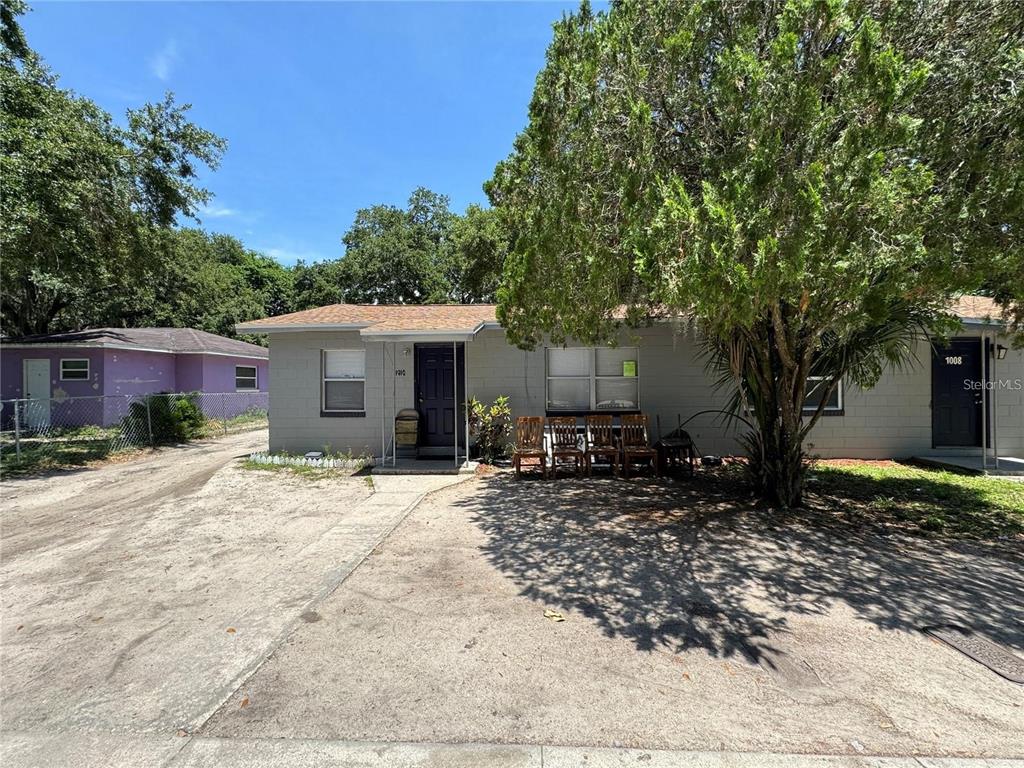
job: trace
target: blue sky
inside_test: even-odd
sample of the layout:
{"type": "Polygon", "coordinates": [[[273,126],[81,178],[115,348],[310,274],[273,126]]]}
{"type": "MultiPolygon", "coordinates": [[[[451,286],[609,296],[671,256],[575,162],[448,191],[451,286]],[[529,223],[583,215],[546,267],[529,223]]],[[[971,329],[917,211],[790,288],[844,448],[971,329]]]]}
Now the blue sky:
{"type": "Polygon", "coordinates": [[[341,238],[359,208],[378,203],[402,204],[418,184],[450,196],[455,211],[486,200],[481,187],[525,123],[533,82],[543,62],[553,23],[577,3],[37,3],[22,21],[30,43],[59,75],[62,86],[80,92],[120,119],[127,108],[160,99],[166,89],[193,106],[193,120],[229,140],[220,170],[203,176],[205,185],[217,195],[201,219],[205,229],[229,233],[286,264],[342,256],[341,238]]]}

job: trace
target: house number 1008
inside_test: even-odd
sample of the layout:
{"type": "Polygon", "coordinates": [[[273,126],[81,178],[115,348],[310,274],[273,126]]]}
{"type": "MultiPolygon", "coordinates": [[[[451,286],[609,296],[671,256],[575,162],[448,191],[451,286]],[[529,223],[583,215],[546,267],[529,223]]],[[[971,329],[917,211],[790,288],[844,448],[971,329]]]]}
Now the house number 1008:
{"type": "Polygon", "coordinates": [[[948,356],[944,358],[947,365],[960,365],[964,362],[962,356],[948,356]]]}

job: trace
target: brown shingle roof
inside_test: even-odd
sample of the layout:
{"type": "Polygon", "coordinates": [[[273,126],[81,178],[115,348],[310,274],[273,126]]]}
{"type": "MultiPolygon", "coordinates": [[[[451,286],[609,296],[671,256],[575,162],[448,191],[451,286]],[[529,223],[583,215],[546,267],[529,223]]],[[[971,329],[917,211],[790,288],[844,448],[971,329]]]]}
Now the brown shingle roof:
{"type": "Polygon", "coordinates": [[[334,327],[345,326],[369,330],[373,332],[421,332],[440,331],[473,332],[482,324],[496,322],[495,305],[486,304],[464,305],[375,305],[335,304],[308,310],[242,323],[237,326],[238,331],[259,333],[262,329],[283,329],[316,326],[334,327]]]}
{"type": "Polygon", "coordinates": [[[991,297],[972,295],[959,296],[951,305],[950,311],[957,316],[964,319],[987,319],[998,320],[1002,314],[1002,309],[991,297]]]}
{"type": "MultiPolygon", "coordinates": [[[[377,333],[428,332],[432,331],[445,332],[472,333],[484,323],[496,323],[495,305],[487,304],[461,305],[381,305],[336,304],[242,323],[235,327],[241,332],[257,333],[264,331],[322,327],[329,329],[344,327],[363,329],[370,335],[377,333]]],[[[981,296],[962,296],[951,305],[950,311],[964,319],[999,319],[1000,309],[993,299],[981,296]]]]}

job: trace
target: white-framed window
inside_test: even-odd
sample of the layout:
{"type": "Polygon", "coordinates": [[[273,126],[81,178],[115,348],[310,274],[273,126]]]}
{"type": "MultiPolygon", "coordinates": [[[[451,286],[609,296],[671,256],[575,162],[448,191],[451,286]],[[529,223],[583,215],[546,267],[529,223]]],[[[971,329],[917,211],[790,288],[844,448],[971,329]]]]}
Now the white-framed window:
{"type": "MultiPolygon", "coordinates": [[[[820,405],[826,386],[826,378],[816,376],[809,376],[808,380],[803,409],[804,413],[814,413],[820,405]]],[[[843,411],[843,383],[841,379],[830,396],[823,413],[843,411]]]]}
{"type": "Polygon", "coordinates": [[[88,380],[90,376],[90,361],[87,359],[60,359],[60,380],[64,381],[73,380],[88,380]]]}
{"type": "Polygon", "coordinates": [[[258,390],[257,366],[249,366],[239,365],[235,367],[235,385],[236,391],[254,390],[258,390]]]}
{"type": "Polygon", "coordinates": [[[550,412],[603,411],[634,411],[640,408],[639,388],[638,347],[599,348],[571,347],[569,348],[546,348],[546,408],[550,412]]]}
{"type": "Polygon", "coordinates": [[[365,350],[322,350],[322,375],[321,408],[323,412],[340,413],[365,411],[365,350]]]}

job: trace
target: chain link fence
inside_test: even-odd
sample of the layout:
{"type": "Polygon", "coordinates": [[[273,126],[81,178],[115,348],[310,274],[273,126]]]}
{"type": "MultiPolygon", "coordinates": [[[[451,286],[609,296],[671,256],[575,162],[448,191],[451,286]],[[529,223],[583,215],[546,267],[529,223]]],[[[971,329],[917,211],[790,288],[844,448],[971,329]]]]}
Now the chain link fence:
{"type": "Polygon", "coordinates": [[[11,400],[0,401],[0,465],[5,473],[81,464],[134,448],[178,443],[266,427],[268,423],[268,392],[203,393],[194,392],[11,400]]]}

